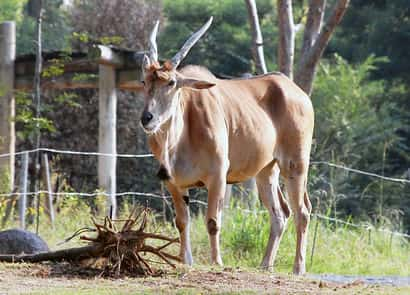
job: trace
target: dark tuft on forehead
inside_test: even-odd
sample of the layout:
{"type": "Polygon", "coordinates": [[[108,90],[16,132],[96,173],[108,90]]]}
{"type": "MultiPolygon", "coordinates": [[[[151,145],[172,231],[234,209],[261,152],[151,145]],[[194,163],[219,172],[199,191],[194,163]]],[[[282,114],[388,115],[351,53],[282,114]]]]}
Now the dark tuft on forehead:
{"type": "Polygon", "coordinates": [[[173,68],[172,63],[168,60],[164,62],[163,66],[162,66],[157,62],[155,62],[149,65],[146,69],[146,80],[154,81],[158,79],[164,81],[169,81],[171,78],[170,72],[173,68]]]}

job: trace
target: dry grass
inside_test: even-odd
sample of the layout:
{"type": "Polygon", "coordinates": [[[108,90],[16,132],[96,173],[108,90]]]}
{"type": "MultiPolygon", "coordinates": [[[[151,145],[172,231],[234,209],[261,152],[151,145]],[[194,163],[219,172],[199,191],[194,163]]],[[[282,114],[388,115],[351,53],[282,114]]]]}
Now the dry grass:
{"type": "Polygon", "coordinates": [[[0,265],[0,294],[144,294],[205,294],[209,293],[226,294],[324,294],[328,293],[349,294],[408,294],[410,288],[399,288],[375,286],[368,286],[360,282],[352,284],[344,284],[326,283],[315,280],[281,274],[275,274],[243,269],[200,267],[189,269],[182,268],[159,277],[142,277],[138,278],[124,277],[115,280],[100,277],[93,271],[66,264],[4,264],[0,265]]]}

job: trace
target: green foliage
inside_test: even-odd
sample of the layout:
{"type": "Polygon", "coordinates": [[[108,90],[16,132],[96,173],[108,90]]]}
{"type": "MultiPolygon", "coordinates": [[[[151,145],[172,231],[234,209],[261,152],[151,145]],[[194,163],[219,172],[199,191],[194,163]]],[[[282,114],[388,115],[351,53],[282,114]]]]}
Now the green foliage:
{"type": "MultiPolygon", "coordinates": [[[[208,67],[214,72],[220,74],[237,75],[247,72],[252,71],[251,56],[251,37],[246,8],[245,3],[234,0],[219,1],[203,0],[187,1],[189,0],[178,0],[176,1],[165,1],[165,12],[168,21],[163,33],[160,34],[158,43],[160,48],[159,53],[162,58],[170,58],[177,52],[188,37],[203,24],[210,16],[214,16],[214,21],[207,34],[198,42],[184,61],[185,64],[200,64],[208,67]]],[[[273,20],[272,14],[274,10],[270,1],[264,0],[258,2],[258,10],[261,20],[262,28],[265,38],[265,47],[266,57],[271,66],[270,58],[274,58],[273,52],[274,44],[271,40],[276,34],[272,33],[276,30],[273,20]]]]}
{"type": "Polygon", "coordinates": [[[64,64],[63,60],[59,59],[53,59],[49,61],[51,63],[50,64],[47,68],[43,69],[43,70],[41,74],[43,78],[47,78],[61,76],[64,72],[64,64]]]}
{"type": "MultiPolygon", "coordinates": [[[[36,118],[35,104],[30,94],[25,92],[20,91],[15,93],[16,111],[15,121],[17,125],[17,131],[16,133],[19,139],[26,140],[32,139],[38,132],[45,133],[53,133],[57,131],[54,122],[47,116],[57,108],[64,107],[79,108],[82,106],[75,100],[79,98],[76,93],[70,92],[61,92],[52,97],[51,102],[47,103],[43,102],[40,109],[41,114],[40,118],[36,118]]],[[[53,70],[53,69],[48,72],[46,70],[47,75],[52,72],[60,72],[57,70],[53,70]]],[[[50,76],[54,78],[54,75],[50,76]]]]}
{"type": "Polygon", "coordinates": [[[52,132],[56,131],[55,127],[52,121],[44,117],[36,118],[33,101],[31,95],[25,92],[17,92],[15,97],[16,105],[16,112],[15,121],[18,127],[17,136],[21,139],[26,139],[30,138],[35,135],[38,131],[45,132],[52,132]]]}
{"type": "MultiPolygon", "coordinates": [[[[61,7],[63,3],[63,0],[43,0],[43,6],[44,10],[42,27],[43,37],[43,51],[62,50],[68,46],[67,42],[70,35],[71,28],[68,22],[66,12],[61,7]]],[[[28,16],[26,12],[24,12],[17,24],[17,54],[23,54],[34,53],[35,49],[35,45],[34,40],[35,40],[36,20],[32,17],[28,16]]]]}
{"type": "Polygon", "coordinates": [[[90,43],[108,45],[120,45],[124,40],[124,38],[120,36],[105,36],[94,38],[89,34],[86,32],[73,32],[72,35],[72,39],[84,44],[90,43]]]}
{"type": "MultiPolygon", "coordinates": [[[[9,193],[10,191],[10,172],[6,170],[0,170],[0,193],[9,193]]],[[[0,206],[1,208],[1,204],[0,206]]]]}
{"type": "Polygon", "coordinates": [[[23,8],[24,6],[27,2],[27,0],[8,0],[6,1],[0,1],[0,22],[7,21],[21,21],[23,8]]]}
{"type": "Polygon", "coordinates": [[[410,44],[410,8],[408,0],[397,0],[393,1],[381,0],[374,1],[358,0],[350,2],[350,6],[338,31],[332,40],[330,46],[330,52],[337,50],[343,57],[352,62],[362,62],[369,54],[373,53],[379,56],[388,56],[391,62],[384,65],[372,74],[378,78],[387,80],[400,79],[410,82],[410,75],[408,69],[408,62],[410,58],[410,52],[405,44],[410,44]]]}
{"type": "MultiPolygon", "coordinates": [[[[383,81],[369,79],[372,71],[376,70],[376,66],[387,62],[386,58],[369,57],[362,63],[356,66],[349,65],[342,57],[336,55],[334,58],[321,64],[315,84],[315,92],[312,98],[316,111],[315,143],[312,155],[315,160],[329,161],[372,172],[394,176],[394,163],[390,163],[388,156],[388,151],[397,151],[405,153],[407,149],[404,142],[405,138],[398,132],[402,125],[400,118],[394,110],[398,108],[393,100],[385,99],[386,85],[383,81]]],[[[390,220],[396,219],[408,207],[403,207],[405,201],[406,187],[400,184],[381,181],[355,174],[348,174],[342,170],[329,169],[323,166],[314,166],[311,171],[311,179],[310,183],[312,195],[319,198],[325,209],[331,207],[336,216],[336,208],[344,214],[358,216],[371,216],[375,222],[383,223],[386,217],[390,220]]]]}
{"type": "Polygon", "coordinates": [[[369,81],[369,76],[372,70],[376,69],[376,63],[386,62],[385,58],[368,57],[364,62],[357,66],[352,66],[336,54],[333,59],[322,63],[315,83],[315,92],[312,98],[316,112],[316,129],[317,148],[314,156],[319,159],[331,159],[331,152],[337,155],[338,161],[354,164],[364,159],[359,148],[365,144],[373,155],[381,153],[384,142],[393,142],[397,139],[394,133],[398,126],[397,122],[394,122],[393,118],[389,118],[389,112],[394,106],[393,102],[383,101],[378,105],[374,104],[375,99],[382,95],[384,88],[383,81],[369,81]]]}

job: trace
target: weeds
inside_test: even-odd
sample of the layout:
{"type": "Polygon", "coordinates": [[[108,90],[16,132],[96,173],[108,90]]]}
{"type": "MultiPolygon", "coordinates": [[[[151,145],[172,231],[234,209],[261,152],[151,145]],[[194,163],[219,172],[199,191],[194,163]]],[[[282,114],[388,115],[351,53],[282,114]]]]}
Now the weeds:
{"type": "MultiPolygon", "coordinates": [[[[410,275],[410,243],[405,239],[397,237],[392,238],[389,234],[373,231],[370,240],[368,230],[340,226],[312,218],[309,236],[307,259],[307,271],[313,273],[357,274],[380,275],[410,275]],[[319,222],[313,259],[311,262],[312,244],[316,222],[319,222]]],[[[269,234],[269,220],[268,213],[260,208],[254,213],[248,213],[237,206],[224,211],[221,239],[221,247],[223,260],[225,265],[230,267],[257,268],[263,257],[269,234]]],[[[74,240],[66,244],[56,245],[81,227],[90,225],[90,209],[82,202],[73,201],[74,204],[67,203],[61,210],[53,230],[45,216],[41,216],[40,234],[49,244],[52,249],[71,247],[80,242],[74,240]]],[[[191,235],[192,249],[195,263],[208,265],[210,254],[208,237],[203,214],[199,213],[191,218],[191,235]]],[[[275,264],[275,272],[290,272],[293,264],[296,240],[295,230],[292,218],[291,217],[281,243],[275,264]]],[[[162,216],[153,216],[153,227],[163,233],[173,235],[177,235],[177,230],[173,228],[172,223],[163,224],[162,216]]],[[[16,227],[18,222],[13,222],[6,227],[16,227]]],[[[34,231],[34,225],[27,229],[34,231]]],[[[126,216],[129,212],[125,212],[121,215],[126,216]]]]}

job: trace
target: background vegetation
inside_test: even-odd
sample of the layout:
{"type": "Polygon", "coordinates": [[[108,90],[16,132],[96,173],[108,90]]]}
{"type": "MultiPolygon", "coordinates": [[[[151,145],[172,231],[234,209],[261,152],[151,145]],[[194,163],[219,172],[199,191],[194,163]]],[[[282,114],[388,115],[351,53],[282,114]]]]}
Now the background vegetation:
{"type": "MultiPolygon", "coordinates": [[[[327,161],[388,176],[410,179],[410,75],[408,70],[410,57],[410,6],[407,0],[377,1],[355,0],[351,5],[327,48],[316,79],[312,99],[316,114],[316,124],[312,161],[327,161]]],[[[160,58],[170,58],[190,33],[212,14],[216,20],[205,37],[193,50],[184,62],[207,66],[218,76],[237,76],[247,72],[255,72],[251,58],[251,39],[244,1],[236,0],[213,1],[209,0],[122,0],[121,17],[115,15],[117,1],[105,1],[107,10],[96,4],[101,1],[77,0],[67,7],[60,0],[46,0],[44,24],[44,46],[46,50],[85,50],[73,37],[84,33],[92,39],[104,37],[117,37],[119,45],[141,50],[146,43],[147,33],[156,19],[161,19],[159,40],[160,58]],[[112,19],[116,26],[98,25],[97,19],[112,19]],[[135,21],[142,15],[147,16],[141,21],[135,21]],[[86,14],[92,21],[83,21],[86,14]]],[[[351,173],[322,165],[316,165],[311,168],[309,187],[316,210],[332,216],[370,222],[379,226],[387,226],[393,230],[410,231],[410,185],[389,182],[351,173]]],[[[330,270],[345,273],[350,266],[360,273],[378,273],[378,265],[389,273],[409,273],[409,268],[399,263],[409,261],[408,248],[396,248],[390,252],[378,243],[383,237],[375,237],[374,244],[366,245],[365,233],[320,225],[320,235],[330,237],[330,241],[320,240],[318,247],[323,254],[313,266],[313,271],[330,270]],[[364,263],[361,257],[377,257],[383,257],[365,269],[358,267],[364,263]],[[334,254],[329,251],[340,247],[345,259],[335,263],[334,254]]],[[[78,92],[72,99],[76,104],[57,105],[55,93],[48,93],[43,113],[55,126],[44,132],[42,145],[78,150],[96,150],[97,121],[95,92],[78,92]]],[[[239,258],[247,265],[254,266],[259,258],[266,238],[267,224],[262,221],[263,214],[250,218],[237,213],[225,219],[230,230],[223,232],[225,252],[234,256],[225,258],[234,265],[239,258]]],[[[90,191],[96,188],[96,159],[53,158],[53,169],[60,179],[60,190],[90,191]]],[[[137,121],[141,100],[131,95],[121,94],[119,108],[119,153],[140,153],[148,151],[145,140],[138,128],[137,121]]],[[[120,161],[119,165],[118,190],[123,191],[160,192],[160,187],[154,175],[155,165],[151,160],[120,161]]],[[[16,20],[18,29],[17,54],[33,53],[34,20],[27,15],[30,8],[30,0],[2,0],[0,4],[0,20],[16,20]]],[[[277,21],[275,1],[259,0],[257,4],[261,23],[268,69],[272,71],[276,69],[277,21]]],[[[307,0],[297,0],[295,4],[295,23],[304,22],[307,0]]],[[[194,223],[198,231],[197,257],[203,256],[198,252],[204,245],[204,229],[199,215],[194,223]]],[[[291,260],[283,251],[279,256],[278,267],[289,267],[291,260]]],[[[290,227],[281,251],[294,248],[290,227]]],[[[88,205],[96,202],[78,200],[76,206],[88,215],[88,205]]],[[[31,147],[30,136],[20,136],[19,147],[31,147]]],[[[26,134],[27,124],[21,121],[18,125],[20,134],[26,134]]],[[[161,208],[162,204],[153,202],[151,206],[161,208]]],[[[126,207],[129,202],[124,199],[121,204],[126,207]]],[[[22,106],[16,111],[27,109],[22,106]]]]}
{"type": "MultiPolygon", "coordinates": [[[[342,225],[319,221],[314,217],[310,229],[306,264],[308,273],[360,274],[365,275],[400,275],[407,276],[410,272],[410,245],[404,238],[391,236],[382,232],[372,231],[369,237],[369,231],[364,228],[357,229],[342,225]],[[314,237],[315,244],[312,260],[312,253],[314,237]]],[[[257,214],[246,212],[237,201],[231,208],[226,209],[224,213],[221,237],[222,258],[225,266],[231,268],[258,268],[263,256],[269,235],[269,219],[267,211],[261,211],[257,214]]],[[[83,245],[77,237],[67,242],[63,242],[81,227],[88,227],[92,224],[86,205],[76,197],[65,199],[65,203],[61,210],[60,215],[64,217],[58,219],[53,230],[45,221],[47,217],[41,214],[40,233],[52,249],[72,247],[83,245]]],[[[192,249],[195,265],[209,265],[210,253],[208,237],[205,222],[205,216],[202,207],[200,212],[193,217],[191,229],[192,249]]],[[[289,273],[292,268],[296,243],[295,229],[292,220],[289,220],[287,229],[283,237],[275,264],[275,272],[289,273]]],[[[171,222],[163,222],[163,217],[160,212],[153,212],[150,218],[150,231],[159,231],[169,236],[178,236],[178,232],[171,222]]],[[[121,217],[128,218],[129,208],[123,208],[121,217]]],[[[28,226],[29,230],[35,231],[35,224],[28,226]]],[[[178,249],[175,245],[171,252],[178,253],[178,249]]],[[[105,201],[102,197],[99,202],[102,207],[105,201]]],[[[95,216],[102,219],[104,215],[100,214],[95,216]]]]}

